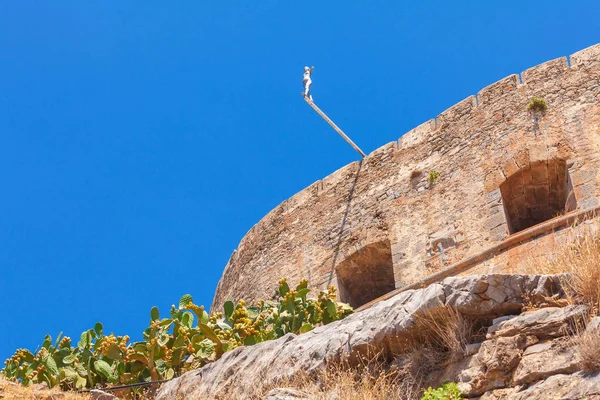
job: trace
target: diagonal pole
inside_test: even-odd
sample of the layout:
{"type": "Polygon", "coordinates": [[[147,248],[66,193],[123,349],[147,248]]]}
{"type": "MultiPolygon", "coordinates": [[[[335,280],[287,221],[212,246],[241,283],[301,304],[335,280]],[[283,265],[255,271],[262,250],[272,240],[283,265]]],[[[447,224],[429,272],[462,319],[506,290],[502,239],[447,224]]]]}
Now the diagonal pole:
{"type": "Polygon", "coordinates": [[[302,94],[305,101],[336,131],[343,139],[355,149],[363,158],[366,157],[365,153],[339,128],[328,116],[317,107],[315,103],[311,100],[303,92],[302,94]]]}

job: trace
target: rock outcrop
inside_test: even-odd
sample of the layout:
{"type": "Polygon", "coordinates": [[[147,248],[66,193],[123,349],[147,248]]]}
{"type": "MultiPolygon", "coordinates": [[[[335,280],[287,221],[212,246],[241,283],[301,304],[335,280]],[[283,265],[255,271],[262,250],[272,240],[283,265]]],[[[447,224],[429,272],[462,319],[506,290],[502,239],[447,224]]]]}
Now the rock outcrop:
{"type": "Polygon", "coordinates": [[[585,306],[550,307],[522,313],[525,298],[563,296],[559,277],[546,275],[481,275],[449,278],[424,289],[407,291],[339,321],[298,336],[290,334],[276,340],[239,348],[225,354],[221,359],[198,370],[189,372],[165,384],[156,397],[161,400],[183,398],[214,398],[227,390],[230,396],[243,399],[248,388],[271,387],[278,382],[302,373],[313,373],[332,362],[345,359],[350,363],[369,352],[380,352],[390,359],[406,351],[407,343],[418,336],[417,319],[448,305],[466,317],[483,321],[489,327],[483,342],[469,345],[466,357],[439,372],[439,379],[456,381],[466,397],[491,399],[536,398],[589,398],[600,389],[600,378],[595,375],[586,376],[579,372],[577,354],[569,334],[576,322],[586,317],[585,306]]]}

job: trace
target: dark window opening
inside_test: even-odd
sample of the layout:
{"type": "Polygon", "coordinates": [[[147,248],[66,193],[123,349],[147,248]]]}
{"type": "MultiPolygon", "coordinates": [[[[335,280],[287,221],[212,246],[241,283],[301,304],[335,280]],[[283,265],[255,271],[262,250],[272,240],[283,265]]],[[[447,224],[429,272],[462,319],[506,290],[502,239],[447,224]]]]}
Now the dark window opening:
{"type": "Polygon", "coordinates": [[[336,269],[340,297],[340,301],[348,303],[353,307],[359,307],[395,289],[395,284],[390,241],[386,240],[369,245],[361,249],[354,253],[341,263],[336,269]]]}
{"type": "Polygon", "coordinates": [[[562,215],[577,208],[577,204],[565,161],[559,160],[551,160],[533,164],[517,172],[511,176],[500,186],[509,232],[513,234],[558,216],[562,215]]]}

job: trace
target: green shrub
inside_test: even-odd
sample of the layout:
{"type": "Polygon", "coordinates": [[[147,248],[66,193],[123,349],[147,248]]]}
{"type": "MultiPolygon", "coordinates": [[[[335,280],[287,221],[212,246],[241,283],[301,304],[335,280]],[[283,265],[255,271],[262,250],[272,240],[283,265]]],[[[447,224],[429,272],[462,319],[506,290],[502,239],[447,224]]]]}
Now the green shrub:
{"type": "Polygon", "coordinates": [[[59,335],[54,344],[50,335],[46,335],[40,350],[34,353],[26,349],[19,349],[7,360],[1,373],[9,380],[26,384],[47,382],[48,387],[59,386],[64,389],[76,389],[91,388],[108,384],[124,384],[169,379],[186,371],[198,368],[221,357],[223,353],[243,345],[251,345],[264,341],[278,338],[288,333],[300,334],[312,330],[315,326],[339,320],[352,313],[350,305],[335,302],[336,290],[332,286],[318,294],[316,299],[307,298],[309,291],[307,281],[302,281],[295,289],[291,289],[284,278],[279,283],[278,294],[279,300],[260,301],[249,307],[242,299],[236,304],[228,300],[224,306],[224,311],[209,315],[202,306],[197,306],[189,294],[182,296],[177,307],[173,305],[167,318],[162,318],[157,307],[150,309],[150,325],[143,331],[143,340],[129,344],[129,336],[105,335],[103,326],[99,323],[81,334],[79,342],[74,347],[70,338],[59,335]]]}
{"type": "Polygon", "coordinates": [[[458,388],[457,384],[453,382],[446,382],[441,386],[435,389],[429,387],[424,393],[421,400],[456,400],[463,399],[461,391],[458,388]]]}
{"type": "Polygon", "coordinates": [[[434,185],[439,177],[439,173],[438,172],[434,170],[430,170],[429,173],[428,178],[428,182],[430,185],[434,185]]]}
{"type": "Polygon", "coordinates": [[[529,105],[528,106],[528,111],[539,112],[544,112],[547,110],[548,106],[547,102],[542,98],[537,97],[533,97],[530,101],[529,105]]]}

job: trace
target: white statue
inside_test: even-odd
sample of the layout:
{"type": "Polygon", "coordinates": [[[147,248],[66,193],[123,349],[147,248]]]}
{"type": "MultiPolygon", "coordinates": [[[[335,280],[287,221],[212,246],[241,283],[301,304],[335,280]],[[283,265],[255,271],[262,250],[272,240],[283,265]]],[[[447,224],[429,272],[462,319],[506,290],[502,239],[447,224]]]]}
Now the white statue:
{"type": "Polygon", "coordinates": [[[310,68],[307,66],[304,67],[303,80],[304,92],[304,96],[310,98],[308,99],[312,101],[312,96],[310,90],[310,88],[312,84],[311,75],[314,68],[314,66],[310,68]]]}

